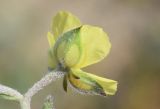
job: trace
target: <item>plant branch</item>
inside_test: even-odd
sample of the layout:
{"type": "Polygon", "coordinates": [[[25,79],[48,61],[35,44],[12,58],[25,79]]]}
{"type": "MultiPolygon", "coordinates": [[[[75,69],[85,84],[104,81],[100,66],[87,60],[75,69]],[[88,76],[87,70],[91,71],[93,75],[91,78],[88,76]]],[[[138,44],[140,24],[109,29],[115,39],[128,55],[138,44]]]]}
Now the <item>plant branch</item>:
{"type": "Polygon", "coordinates": [[[61,78],[64,74],[64,72],[58,71],[54,71],[49,73],[48,73],[40,80],[36,83],[25,93],[24,97],[29,99],[33,98],[31,97],[33,96],[38,92],[44,88],[44,87],[48,85],[53,81],[54,81],[58,78],[61,78]]]}
{"type": "Polygon", "coordinates": [[[22,98],[23,100],[23,95],[21,94],[16,90],[7,86],[1,85],[0,83],[0,96],[6,99],[20,101],[22,98]]]}
{"type": "Polygon", "coordinates": [[[64,74],[64,72],[60,71],[55,71],[57,70],[50,72],[46,74],[43,78],[36,83],[24,94],[24,98],[21,103],[21,108],[24,109],[30,109],[30,104],[32,97],[33,96],[41,90],[46,86],[50,84],[51,82],[56,80],[58,78],[62,77],[64,74]]]}
{"type": "Polygon", "coordinates": [[[50,84],[52,82],[59,78],[63,77],[65,73],[66,72],[55,70],[53,71],[48,73],[37,82],[23,95],[16,90],[6,86],[0,84],[0,96],[6,99],[11,100],[15,100],[20,102],[21,109],[31,109],[30,105],[32,97],[46,86],[50,84]]]}

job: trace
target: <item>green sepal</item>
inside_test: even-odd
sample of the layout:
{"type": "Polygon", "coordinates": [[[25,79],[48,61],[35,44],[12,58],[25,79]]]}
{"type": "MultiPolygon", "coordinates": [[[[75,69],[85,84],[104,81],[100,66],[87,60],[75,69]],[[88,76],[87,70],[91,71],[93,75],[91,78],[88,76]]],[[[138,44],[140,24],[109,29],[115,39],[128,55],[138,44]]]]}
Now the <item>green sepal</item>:
{"type": "Polygon", "coordinates": [[[67,80],[68,82],[67,78],[68,80],[67,75],[67,74],[66,74],[63,79],[63,88],[66,93],[67,91],[67,85],[68,87],[67,80]]]}

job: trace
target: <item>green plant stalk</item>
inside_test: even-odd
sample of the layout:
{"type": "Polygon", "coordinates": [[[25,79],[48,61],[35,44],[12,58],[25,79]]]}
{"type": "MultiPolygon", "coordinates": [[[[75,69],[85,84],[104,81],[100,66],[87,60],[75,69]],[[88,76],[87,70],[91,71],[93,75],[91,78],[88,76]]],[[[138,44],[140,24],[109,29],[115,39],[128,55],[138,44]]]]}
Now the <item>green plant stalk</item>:
{"type": "MultiPolygon", "coordinates": [[[[14,89],[8,87],[3,85],[0,85],[0,94],[5,94],[6,96],[6,94],[12,97],[12,94],[14,98],[18,98],[17,99],[13,99],[20,102],[21,109],[31,109],[30,103],[31,104],[32,97],[36,94],[41,90],[45,88],[44,87],[48,85],[52,82],[59,78],[63,77],[65,73],[65,72],[60,71],[56,69],[56,70],[53,71],[48,73],[37,82],[30,88],[29,89],[24,95],[21,94],[14,89]],[[12,93],[14,92],[15,94],[12,93]]],[[[7,98],[6,98],[6,99],[10,100],[7,98]]]]}
{"type": "Polygon", "coordinates": [[[20,101],[20,103],[21,109],[31,109],[30,104],[30,102],[28,100],[24,99],[20,101]]]}

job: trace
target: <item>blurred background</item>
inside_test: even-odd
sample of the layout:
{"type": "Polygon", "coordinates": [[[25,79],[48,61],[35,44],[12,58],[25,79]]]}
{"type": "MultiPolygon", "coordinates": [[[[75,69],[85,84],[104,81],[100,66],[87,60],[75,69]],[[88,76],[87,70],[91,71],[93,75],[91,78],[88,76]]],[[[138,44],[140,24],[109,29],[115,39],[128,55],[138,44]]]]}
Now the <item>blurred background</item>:
{"type": "MultiPolygon", "coordinates": [[[[72,91],[65,93],[62,87],[62,79],[59,80],[46,87],[42,92],[33,97],[32,105],[32,109],[41,109],[44,98],[49,94],[53,94],[55,98],[55,106],[59,109],[160,109],[160,0],[0,0],[0,83],[16,89],[23,93],[44,75],[47,70],[47,51],[49,47],[46,36],[47,33],[50,28],[50,24],[53,17],[59,10],[66,10],[71,12],[75,15],[85,24],[97,25],[104,28],[104,29],[109,35],[112,46],[109,56],[99,63],[90,66],[84,69],[85,71],[92,72],[97,75],[116,80],[119,81],[118,90],[115,96],[102,97],[98,96],[85,96],[76,94],[72,91]]],[[[20,109],[18,103],[11,101],[0,99],[0,109],[20,109]]]]}

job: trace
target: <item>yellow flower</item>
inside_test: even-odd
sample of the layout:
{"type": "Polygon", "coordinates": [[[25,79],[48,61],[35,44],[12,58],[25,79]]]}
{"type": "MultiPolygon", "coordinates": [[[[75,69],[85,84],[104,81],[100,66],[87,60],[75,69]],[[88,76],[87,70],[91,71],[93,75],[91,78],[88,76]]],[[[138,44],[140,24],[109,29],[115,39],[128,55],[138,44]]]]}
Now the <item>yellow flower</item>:
{"type": "Polygon", "coordinates": [[[51,32],[48,32],[48,39],[50,47],[49,52],[49,68],[52,70],[58,67],[62,70],[66,72],[64,79],[63,86],[65,91],[67,91],[67,82],[69,81],[70,84],[75,88],[81,91],[104,96],[109,95],[114,95],[117,89],[117,83],[116,81],[104,78],[82,71],[81,68],[85,67],[92,64],[96,63],[103,59],[109,53],[111,46],[109,39],[107,35],[101,28],[94,26],[86,25],[82,25],[78,18],[70,13],[65,11],[61,11],[57,13],[57,14],[53,19],[51,32]]]}

